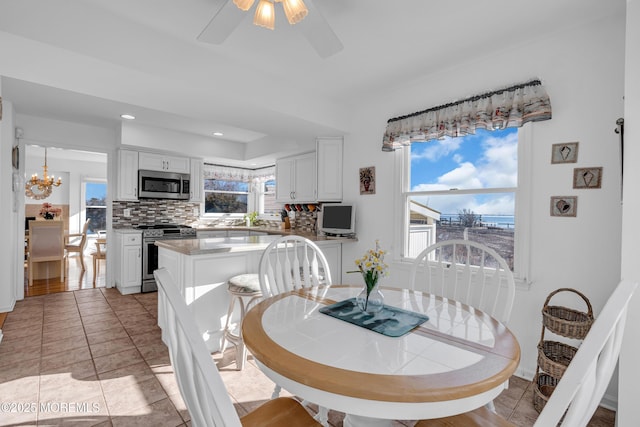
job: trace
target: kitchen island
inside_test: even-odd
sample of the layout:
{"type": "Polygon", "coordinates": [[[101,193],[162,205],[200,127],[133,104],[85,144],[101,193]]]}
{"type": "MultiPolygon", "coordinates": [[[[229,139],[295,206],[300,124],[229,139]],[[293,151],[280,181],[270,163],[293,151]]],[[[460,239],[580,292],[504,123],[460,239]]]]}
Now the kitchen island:
{"type": "MultiPolygon", "coordinates": [[[[211,353],[220,350],[221,340],[225,323],[229,301],[227,290],[227,280],[232,276],[245,273],[257,273],[260,257],[269,244],[280,237],[279,235],[256,235],[239,237],[226,237],[180,240],[160,240],[155,243],[158,248],[158,266],[166,268],[174,280],[196,320],[200,333],[211,353]]],[[[313,240],[322,250],[328,262],[333,283],[341,283],[341,267],[342,243],[356,241],[352,239],[328,239],[320,237],[313,240]]],[[[163,325],[163,314],[159,310],[158,317],[159,326],[163,325]]]]}

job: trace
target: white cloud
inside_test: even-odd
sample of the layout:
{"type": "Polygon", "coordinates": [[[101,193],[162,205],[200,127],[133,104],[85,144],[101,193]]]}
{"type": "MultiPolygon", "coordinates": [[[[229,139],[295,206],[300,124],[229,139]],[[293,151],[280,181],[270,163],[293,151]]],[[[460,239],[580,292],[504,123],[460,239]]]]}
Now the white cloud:
{"type": "Polygon", "coordinates": [[[442,140],[436,140],[419,144],[427,144],[425,148],[419,152],[415,152],[419,150],[412,151],[412,161],[423,159],[433,162],[437,162],[440,158],[445,157],[458,150],[462,142],[461,138],[446,138],[442,140]]]}
{"type": "Polygon", "coordinates": [[[512,133],[502,137],[488,137],[482,143],[485,150],[477,166],[477,170],[483,183],[483,187],[513,187],[517,185],[517,133],[512,133]]]}

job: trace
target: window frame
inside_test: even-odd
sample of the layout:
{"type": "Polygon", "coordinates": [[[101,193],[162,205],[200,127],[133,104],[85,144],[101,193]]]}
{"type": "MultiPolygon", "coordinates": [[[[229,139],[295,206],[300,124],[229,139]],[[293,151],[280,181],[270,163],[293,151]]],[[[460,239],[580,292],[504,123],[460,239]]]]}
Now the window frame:
{"type": "MultiPolygon", "coordinates": [[[[532,133],[531,124],[526,124],[518,129],[518,170],[517,174],[518,178],[517,187],[498,188],[431,191],[426,193],[433,195],[441,195],[480,193],[495,193],[507,191],[514,191],[515,197],[515,205],[514,214],[517,224],[514,231],[514,254],[513,273],[517,286],[528,288],[530,284],[530,248],[529,244],[531,233],[531,170],[532,154],[531,149],[532,133]]],[[[394,218],[395,227],[394,246],[402,249],[394,257],[394,261],[404,264],[412,263],[414,259],[404,255],[408,244],[408,230],[410,217],[409,198],[424,192],[410,192],[410,151],[409,147],[395,151],[394,165],[396,182],[394,200],[395,207],[401,205],[403,209],[397,209],[394,218]]]]}
{"type": "MultiPolygon", "coordinates": [[[[105,206],[90,206],[89,208],[105,208],[105,218],[107,218],[108,210],[107,211],[108,203],[108,183],[106,179],[100,178],[83,177],[81,181],[81,204],[80,208],[81,214],[80,219],[81,219],[80,223],[83,225],[87,218],[87,203],[86,185],[93,183],[100,184],[104,184],[105,188],[105,206]]],[[[88,236],[98,236],[97,232],[94,233],[88,232],[88,236]]],[[[95,229],[90,227],[91,231],[95,229]]]]}
{"type": "MultiPolygon", "coordinates": [[[[247,206],[248,212],[257,211],[260,216],[265,215],[264,210],[264,198],[265,194],[273,194],[275,197],[275,187],[273,192],[263,191],[263,187],[266,190],[265,182],[256,178],[245,181],[248,185],[247,198],[247,206]]],[[[226,181],[235,181],[233,180],[226,180],[218,178],[205,178],[202,180],[203,196],[200,209],[202,213],[202,217],[209,218],[219,218],[223,217],[238,218],[244,218],[245,213],[206,213],[205,208],[206,193],[211,192],[204,189],[206,179],[214,179],[226,181]]],[[[245,192],[214,191],[219,193],[240,194],[245,194],[245,192]]],[[[275,183],[275,176],[267,182],[273,180],[275,183]]]]}
{"type": "Polygon", "coordinates": [[[229,179],[213,178],[204,178],[202,182],[202,189],[203,193],[201,208],[202,216],[210,218],[228,217],[235,218],[243,218],[247,213],[241,213],[236,212],[232,213],[219,212],[213,213],[208,213],[205,209],[207,193],[236,194],[247,194],[247,212],[252,212],[255,205],[255,197],[253,189],[253,184],[250,180],[246,181],[229,179]],[[228,181],[235,182],[240,181],[245,183],[249,186],[247,192],[239,191],[214,191],[205,189],[205,182],[208,180],[228,181]]]}

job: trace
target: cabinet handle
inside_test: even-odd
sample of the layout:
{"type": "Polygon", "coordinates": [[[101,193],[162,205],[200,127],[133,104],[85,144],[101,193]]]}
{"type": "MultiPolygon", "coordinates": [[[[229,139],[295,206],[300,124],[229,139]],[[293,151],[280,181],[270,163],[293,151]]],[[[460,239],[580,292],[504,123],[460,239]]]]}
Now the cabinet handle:
{"type": "Polygon", "coordinates": [[[139,247],[138,252],[138,258],[142,257],[141,256],[141,250],[139,247]]]}

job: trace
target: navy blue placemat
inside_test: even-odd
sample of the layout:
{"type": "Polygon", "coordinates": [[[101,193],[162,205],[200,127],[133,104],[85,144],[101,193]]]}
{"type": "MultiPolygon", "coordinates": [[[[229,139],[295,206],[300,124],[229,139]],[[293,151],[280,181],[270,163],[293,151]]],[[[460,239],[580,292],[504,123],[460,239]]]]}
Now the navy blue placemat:
{"type": "Polygon", "coordinates": [[[375,314],[365,314],[356,305],[355,298],[351,298],[322,308],[318,311],[333,317],[390,337],[399,337],[405,334],[417,326],[428,320],[428,316],[394,307],[385,305],[381,311],[375,314]]]}

